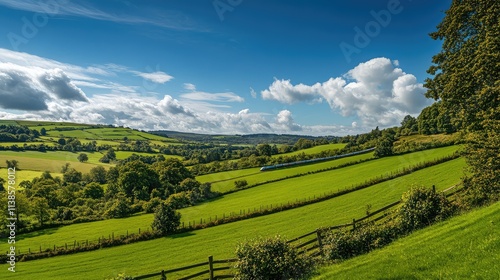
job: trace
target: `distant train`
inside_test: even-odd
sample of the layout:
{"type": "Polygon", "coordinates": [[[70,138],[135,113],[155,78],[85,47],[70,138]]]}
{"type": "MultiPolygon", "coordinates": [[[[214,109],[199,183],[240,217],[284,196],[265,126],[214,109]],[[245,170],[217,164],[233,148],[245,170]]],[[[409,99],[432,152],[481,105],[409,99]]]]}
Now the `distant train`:
{"type": "Polygon", "coordinates": [[[313,159],[298,161],[287,163],[278,164],[274,165],[264,166],[260,169],[260,171],[264,171],[276,169],[284,167],[292,166],[311,163],[336,159],[355,155],[366,153],[374,150],[376,148],[370,148],[368,149],[367,149],[355,152],[339,155],[326,157],[313,159]]]}

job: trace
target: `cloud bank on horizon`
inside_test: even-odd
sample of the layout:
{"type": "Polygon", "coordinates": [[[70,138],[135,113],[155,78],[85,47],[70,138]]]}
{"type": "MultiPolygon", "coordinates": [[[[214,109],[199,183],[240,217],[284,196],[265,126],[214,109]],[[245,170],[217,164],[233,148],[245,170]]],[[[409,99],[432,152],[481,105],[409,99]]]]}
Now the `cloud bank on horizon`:
{"type": "MultiPolygon", "coordinates": [[[[374,58],[347,70],[345,75],[310,85],[294,84],[288,79],[277,79],[266,89],[259,91],[263,102],[276,102],[283,104],[305,103],[309,106],[321,106],[325,101],[332,111],[347,117],[351,116],[357,119],[351,126],[331,125],[306,125],[296,123],[291,110],[284,109],[271,113],[262,111],[258,108],[247,108],[243,97],[233,92],[205,92],[198,90],[194,84],[188,82],[184,83],[185,92],[170,94],[159,93],[134,83],[124,84],[117,82],[115,78],[119,76],[136,76],[151,84],[164,84],[176,78],[160,70],[147,73],[112,64],[84,67],[57,61],[33,55],[0,48],[0,118],[61,121],[122,125],[139,129],[156,130],[160,129],[209,133],[245,134],[250,133],[286,133],[320,135],[338,135],[355,134],[377,126],[386,127],[398,125],[405,115],[415,115],[431,103],[424,95],[425,90],[414,75],[405,73],[395,61],[382,57],[374,58]]],[[[253,98],[260,98],[252,87],[251,94],[253,98]]]]}

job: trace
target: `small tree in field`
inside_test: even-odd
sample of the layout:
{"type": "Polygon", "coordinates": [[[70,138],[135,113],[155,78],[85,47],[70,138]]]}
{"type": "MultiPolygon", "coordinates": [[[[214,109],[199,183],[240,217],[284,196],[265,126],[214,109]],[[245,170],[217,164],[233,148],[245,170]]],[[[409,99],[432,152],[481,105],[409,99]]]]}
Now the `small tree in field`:
{"type": "Polygon", "coordinates": [[[88,159],[88,155],[84,153],[80,153],[77,158],[79,161],[80,162],[87,162],[89,158],[88,159]]]}
{"type": "Polygon", "coordinates": [[[153,230],[158,232],[163,235],[174,233],[180,224],[181,214],[179,213],[172,207],[168,204],[162,203],[157,206],[155,211],[154,220],[151,226],[153,230]]]}
{"type": "Polygon", "coordinates": [[[248,185],[248,182],[245,180],[238,180],[234,181],[234,184],[236,188],[242,188],[248,185]]]}

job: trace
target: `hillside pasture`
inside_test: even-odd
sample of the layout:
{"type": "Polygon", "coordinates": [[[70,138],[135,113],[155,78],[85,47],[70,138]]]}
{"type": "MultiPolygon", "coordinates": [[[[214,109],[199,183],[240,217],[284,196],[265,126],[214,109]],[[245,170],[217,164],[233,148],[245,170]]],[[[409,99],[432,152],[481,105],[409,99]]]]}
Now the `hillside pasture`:
{"type": "MultiPolygon", "coordinates": [[[[347,206],[337,213],[339,219],[343,217],[352,218],[359,216],[359,209],[369,204],[375,209],[398,199],[402,192],[401,189],[405,189],[412,185],[435,185],[438,190],[444,189],[459,182],[465,162],[463,159],[456,159],[449,162],[444,163],[415,172],[411,174],[375,185],[366,189],[328,200],[330,203],[323,204],[324,202],[317,203],[319,213],[311,218],[321,219],[321,211],[329,212],[333,209],[337,209],[337,205],[352,205],[352,199],[363,201],[371,201],[353,210],[349,210],[347,206]],[[368,193],[373,196],[364,197],[368,193]],[[384,196],[379,197],[380,193],[384,193],[384,196]]],[[[54,244],[54,239],[59,241],[55,244],[61,247],[65,243],[71,243],[75,240],[82,241],[86,239],[95,240],[103,236],[107,238],[113,231],[115,236],[138,232],[139,227],[143,230],[149,228],[153,219],[153,214],[144,214],[122,219],[114,219],[81,224],[70,225],[54,229],[43,230],[36,233],[21,235],[23,241],[19,243],[18,248],[25,251],[29,248],[51,248],[54,244]]],[[[245,190],[211,202],[179,210],[182,222],[186,225],[194,222],[199,223],[201,218],[207,222],[210,218],[215,219],[216,214],[220,218],[225,212],[228,217],[231,211],[238,211],[243,208],[238,204],[245,199],[245,190]]],[[[258,210],[259,202],[254,201],[251,193],[246,193],[248,200],[253,200],[258,210]]],[[[299,209],[310,207],[311,205],[298,208],[299,209]]],[[[1,242],[3,248],[7,245],[1,242]]],[[[285,211],[296,211],[297,209],[285,211]]]]}
{"type": "Polygon", "coordinates": [[[88,130],[66,130],[62,131],[56,130],[50,130],[48,131],[47,132],[47,136],[54,138],[67,138],[88,139],[93,139],[97,137],[92,133],[88,132],[88,130]]]}
{"type": "MultiPolygon", "coordinates": [[[[458,182],[461,174],[461,165],[451,166],[463,160],[460,159],[425,169],[397,179],[402,181],[390,181],[329,200],[298,208],[269,215],[158,239],[94,251],[27,262],[18,263],[16,268],[18,272],[11,274],[9,279],[71,279],[102,279],[124,273],[135,276],[183,266],[203,261],[210,255],[214,255],[218,259],[234,257],[234,249],[237,243],[255,236],[271,236],[279,233],[286,238],[293,238],[321,227],[351,222],[353,218],[365,216],[366,205],[372,205],[372,209],[376,209],[395,201],[399,199],[402,193],[410,188],[411,183],[403,179],[413,178],[416,182],[429,183],[438,179],[442,182],[436,185],[437,189],[441,190],[458,182]]],[[[52,240],[63,240],[57,235],[58,228],[46,235],[52,240]]],[[[88,227],[95,230],[99,229],[99,224],[93,223],[87,223],[88,227]]],[[[7,273],[6,264],[1,264],[0,276],[7,273]]],[[[176,279],[181,275],[168,275],[169,279],[176,279]]],[[[211,209],[209,205],[205,205],[205,210],[211,209]]],[[[77,232],[76,227],[70,232],[77,232]]],[[[25,240],[18,243],[29,242],[25,240]]],[[[121,219],[125,224],[126,219],[121,219]]]]}
{"type": "MultiPolygon", "coordinates": [[[[39,177],[44,173],[40,171],[22,170],[16,170],[15,177],[16,175],[16,185],[17,187],[19,183],[23,181],[31,181],[35,178],[39,177]]],[[[6,179],[8,175],[7,174],[7,169],[5,168],[1,168],[0,173],[0,177],[6,179]]],[[[55,173],[51,173],[51,176],[56,177],[62,177],[62,175],[63,174],[54,172],[55,173]]]]}
{"type": "Polygon", "coordinates": [[[271,157],[275,158],[281,156],[295,156],[303,153],[306,154],[317,154],[321,152],[326,151],[337,149],[339,150],[345,147],[347,145],[343,143],[337,143],[335,144],[330,144],[320,145],[309,148],[282,154],[272,155],[271,157]]]}
{"type": "Polygon", "coordinates": [[[89,158],[89,162],[84,163],[80,163],[77,158],[79,153],[65,152],[61,151],[55,152],[47,152],[25,151],[18,152],[8,151],[2,151],[0,154],[0,167],[6,167],[5,160],[17,160],[19,163],[19,167],[21,170],[44,171],[48,171],[56,173],[60,172],[62,166],[69,162],[73,168],[84,173],[89,173],[90,169],[98,165],[102,165],[107,169],[110,165],[98,162],[98,159],[103,155],[97,152],[93,153],[86,153],[89,158]]]}
{"type": "Polygon", "coordinates": [[[246,180],[249,185],[265,182],[270,180],[274,180],[297,174],[302,174],[316,171],[324,169],[333,168],[344,164],[353,163],[360,160],[366,160],[373,157],[373,152],[364,154],[343,158],[312,164],[302,165],[298,165],[286,168],[261,172],[259,167],[254,173],[250,173],[246,175],[241,175],[234,178],[230,178],[213,183],[212,186],[213,190],[222,192],[226,192],[235,188],[235,181],[240,180],[246,180]]]}
{"type": "Polygon", "coordinates": [[[500,265],[498,257],[500,256],[500,203],[498,202],[488,207],[485,207],[418,231],[379,250],[330,266],[322,268],[315,280],[338,279],[381,279],[382,275],[385,279],[500,279],[500,265]]]}

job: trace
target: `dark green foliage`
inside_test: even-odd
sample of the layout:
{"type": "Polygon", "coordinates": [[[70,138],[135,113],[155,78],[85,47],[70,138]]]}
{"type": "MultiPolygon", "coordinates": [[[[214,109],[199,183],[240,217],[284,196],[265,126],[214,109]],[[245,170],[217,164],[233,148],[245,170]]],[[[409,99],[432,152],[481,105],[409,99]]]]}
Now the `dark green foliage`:
{"type": "Polygon", "coordinates": [[[399,130],[400,131],[400,135],[410,135],[418,131],[418,127],[417,120],[413,117],[407,114],[401,123],[401,126],[399,130]]]}
{"type": "Polygon", "coordinates": [[[437,221],[443,220],[449,217],[453,212],[451,205],[444,195],[442,193],[438,193],[431,189],[423,187],[415,187],[403,194],[401,204],[397,211],[398,220],[401,224],[401,230],[408,232],[425,227],[437,221]]]}
{"type": "Polygon", "coordinates": [[[132,212],[132,210],[130,206],[130,201],[123,196],[121,196],[115,200],[109,207],[104,214],[106,217],[111,218],[121,218],[129,216],[132,212]]]}
{"type": "Polygon", "coordinates": [[[103,197],[104,195],[104,189],[98,184],[94,182],[88,184],[84,187],[83,192],[85,198],[99,199],[103,197]]]}
{"type": "Polygon", "coordinates": [[[109,163],[116,160],[116,155],[113,149],[111,147],[104,155],[99,161],[103,163],[109,163]]]}
{"type": "Polygon", "coordinates": [[[272,154],[272,149],[270,145],[268,144],[258,144],[256,148],[259,155],[264,156],[271,156],[272,154]]]}
{"type": "Polygon", "coordinates": [[[392,155],[393,153],[393,140],[387,137],[382,137],[384,138],[380,138],[376,145],[374,153],[374,156],[378,158],[392,155]]]}
{"type": "Polygon", "coordinates": [[[82,173],[78,171],[73,168],[69,168],[63,175],[63,181],[66,183],[77,183],[81,181],[82,181],[82,173]]]}
{"type": "Polygon", "coordinates": [[[50,218],[50,209],[46,199],[41,197],[34,197],[32,200],[33,213],[34,213],[37,220],[41,226],[43,226],[45,222],[49,220],[50,218]]]}
{"type": "Polygon", "coordinates": [[[24,142],[31,141],[40,136],[40,133],[36,130],[30,130],[27,126],[13,125],[0,125],[0,142],[24,142]]]}
{"type": "Polygon", "coordinates": [[[146,187],[147,191],[147,198],[152,190],[160,187],[160,183],[158,175],[150,166],[140,161],[132,161],[134,162],[129,162],[119,168],[119,176],[116,183],[120,190],[124,193],[129,197],[133,197],[138,191],[142,191],[143,187],[146,187]]]}
{"type": "Polygon", "coordinates": [[[96,166],[91,169],[89,173],[89,178],[91,182],[95,182],[101,184],[107,183],[106,182],[106,180],[107,172],[105,168],[101,166],[96,166]]]}
{"type": "Polygon", "coordinates": [[[452,133],[456,131],[456,127],[451,123],[451,119],[450,115],[443,107],[441,101],[433,103],[431,106],[424,108],[418,117],[417,121],[418,125],[418,129],[419,133],[427,135],[441,133],[452,133]]]}
{"type": "Polygon", "coordinates": [[[332,232],[328,232],[323,239],[323,252],[325,257],[329,260],[345,260],[369,252],[374,249],[383,247],[391,242],[399,236],[400,230],[394,223],[389,223],[382,225],[376,225],[370,224],[364,225],[360,225],[354,230],[347,229],[337,230],[332,232]]]}
{"type": "Polygon", "coordinates": [[[468,207],[485,205],[492,201],[498,201],[500,197],[500,122],[490,121],[496,126],[493,129],[475,133],[470,136],[465,153],[469,171],[473,175],[463,181],[465,190],[463,198],[463,206],[468,207]]]}
{"type": "Polygon", "coordinates": [[[247,186],[248,184],[249,183],[245,180],[235,180],[234,183],[235,187],[238,188],[242,188],[247,186]]]}
{"type": "Polygon", "coordinates": [[[425,86],[429,89],[426,96],[442,101],[443,110],[449,114],[452,124],[463,129],[470,135],[465,155],[470,169],[470,179],[466,181],[465,203],[471,206],[484,204],[490,201],[495,201],[499,199],[500,163],[500,146],[498,140],[500,136],[500,24],[499,20],[500,8],[500,2],[493,0],[454,0],[441,23],[437,27],[437,31],[431,34],[432,39],[443,41],[441,51],[433,57],[433,65],[427,70],[433,77],[426,80],[425,86]]]}
{"type": "Polygon", "coordinates": [[[19,162],[16,160],[6,160],[7,169],[8,168],[14,168],[18,170],[19,170],[19,162]]]}
{"type": "Polygon", "coordinates": [[[79,161],[80,162],[87,162],[89,158],[88,159],[88,155],[84,153],[80,153],[77,158],[79,161]]]}
{"type": "Polygon", "coordinates": [[[239,244],[236,249],[237,260],[235,267],[237,271],[235,279],[247,280],[296,279],[305,279],[310,274],[313,267],[311,258],[299,254],[298,250],[294,248],[279,236],[273,238],[261,239],[253,240],[245,243],[239,244]]]}
{"type": "Polygon", "coordinates": [[[145,203],[144,207],[144,211],[147,213],[153,213],[155,212],[157,207],[164,201],[157,197],[156,197],[151,199],[146,203],[145,203]]]}
{"type": "Polygon", "coordinates": [[[154,220],[151,226],[153,230],[154,230],[162,235],[166,235],[175,232],[180,224],[181,214],[177,212],[176,213],[175,209],[166,203],[161,203],[156,209],[154,216],[154,220]]]}
{"type": "Polygon", "coordinates": [[[184,180],[188,178],[195,178],[192,174],[178,159],[170,158],[166,160],[154,163],[153,166],[154,170],[158,173],[161,184],[165,187],[169,185],[175,186],[180,184],[184,180]]]}

